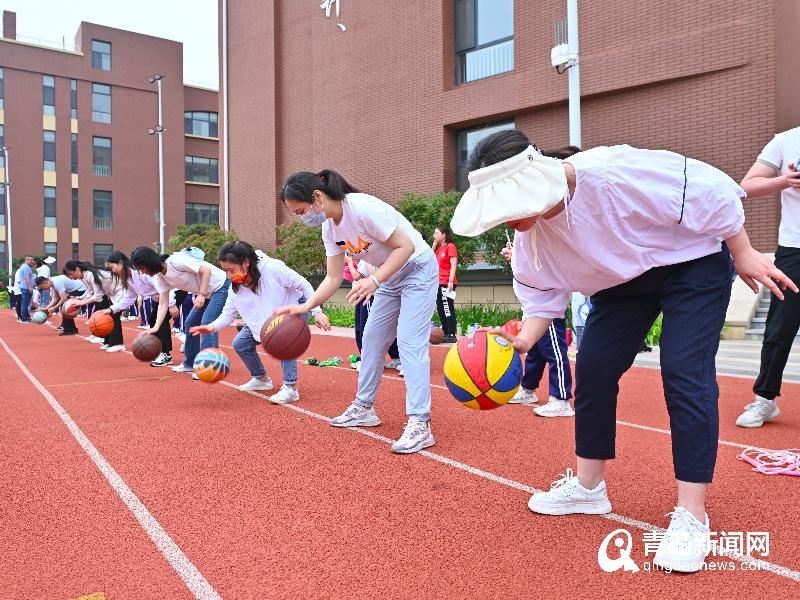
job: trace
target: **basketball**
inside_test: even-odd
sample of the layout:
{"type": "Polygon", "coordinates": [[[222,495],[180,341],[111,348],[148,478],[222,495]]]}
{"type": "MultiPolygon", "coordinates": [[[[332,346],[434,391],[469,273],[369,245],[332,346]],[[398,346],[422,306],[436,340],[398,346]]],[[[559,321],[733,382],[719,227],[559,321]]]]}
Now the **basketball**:
{"type": "Polygon", "coordinates": [[[295,315],[284,314],[275,317],[263,325],[261,332],[261,342],[265,351],[272,356],[281,360],[289,360],[296,359],[305,352],[310,343],[311,335],[309,327],[304,319],[295,315]]]}
{"type": "Polygon", "coordinates": [[[200,380],[209,383],[215,383],[225,378],[230,370],[230,363],[226,354],[218,348],[208,348],[199,352],[196,357],[193,364],[194,372],[200,380]]]}
{"type": "Polygon", "coordinates": [[[432,344],[441,344],[444,340],[444,333],[442,327],[432,327],[430,332],[429,341],[432,344]]]}
{"type": "Polygon", "coordinates": [[[70,319],[74,319],[80,312],[81,307],[71,300],[69,300],[63,304],[63,317],[70,319]]]}
{"type": "Polygon", "coordinates": [[[520,385],[522,376],[522,363],[518,354],[510,342],[501,336],[483,331],[476,331],[474,335],[460,338],[457,343],[451,347],[445,359],[443,371],[446,385],[453,396],[465,406],[478,410],[494,409],[505,404],[514,396],[520,385]]]}
{"type": "Polygon", "coordinates": [[[132,344],[132,353],[136,359],[142,362],[149,362],[155,360],[161,352],[162,346],[160,339],[156,336],[151,334],[141,335],[135,338],[132,344]]]}
{"type": "Polygon", "coordinates": [[[114,323],[112,316],[106,313],[100,313],[96,312],[87,320],[87,324],[92,334],[98,337],[106,337],[113,331],[114,323]]]}

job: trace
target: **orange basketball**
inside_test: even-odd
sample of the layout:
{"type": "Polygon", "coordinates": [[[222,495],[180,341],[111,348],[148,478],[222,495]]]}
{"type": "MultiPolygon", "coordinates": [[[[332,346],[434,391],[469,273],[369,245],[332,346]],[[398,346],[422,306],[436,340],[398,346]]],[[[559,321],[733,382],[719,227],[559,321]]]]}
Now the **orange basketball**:
{"type": "Polygon", "coordinates": [[[110,314],[94,312],[88,320],[87,324],[92,334],[98,337],[106,337],[114,330],[114,320],[110,314]]]}

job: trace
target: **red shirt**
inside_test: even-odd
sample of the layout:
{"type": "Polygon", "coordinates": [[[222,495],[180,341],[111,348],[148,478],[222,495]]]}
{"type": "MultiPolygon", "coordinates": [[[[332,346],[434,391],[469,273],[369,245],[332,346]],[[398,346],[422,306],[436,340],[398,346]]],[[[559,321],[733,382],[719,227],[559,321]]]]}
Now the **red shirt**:
{"type": "MultiPolygon", "coordinates": [[[[451,269],[451,258],[453,257],[458,258],[458,252],[454,243],[447,243],[437,249],[436,254],[439,265],[439,284],[445,286],[449,285],[449,281],[451,269]]],[[[455,286],[457,283],[457,279],[454,275],[453,282],[455,286]]]]}

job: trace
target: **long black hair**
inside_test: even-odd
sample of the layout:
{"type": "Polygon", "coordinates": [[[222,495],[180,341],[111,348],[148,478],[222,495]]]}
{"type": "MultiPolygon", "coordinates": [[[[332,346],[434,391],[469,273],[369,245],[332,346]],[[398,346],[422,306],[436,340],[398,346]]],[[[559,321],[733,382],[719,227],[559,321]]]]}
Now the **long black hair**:
{"type": "Polygon", "coordinates": [[[136,247],[132,254],[130,261],[132,267],[149,275],[155,275],[162,272],[163,267],[168,255],[160,255],[151,248],[146,246],[136,247]]]}
{"type": "MultiPolygon", "coordinates": [[[[238,240],[225,243],[220,249],[218,255],[218,262],[224,262],[234,263],[242,266],[245,260],[249,260],[249,265],[247,271],[250,280],[245,284],[252,292],[257,292],[259,282],[261,274],[258,268],[258,262],[259,258],[253,246],[246,242],[238,240]]],[[[231,282],[234,291],[237,292],[240,284],[231,282]]]]}
{"type": "Polygon", "coordinates": [[[130,275],[131,263],[127,256],[122,252],[118,250],[114,250],[106,259],[106,263],[121,264],[123,268],[121,273],[118,277],[115,273],[114,276],[120,281],[123,288],[128,289],[128,282],[130,275]]]}
{"type": "Polygon", "coordinates": [[[97,285],[101,285],[104,276],[100,274],[102,270],[109,274],[108,269],[96,267],[95,265],[84,261],[74,260],[69,260],[64,266],[62,271],[64,275],[68,275],[78,269],[84,272],[91,272],[97,285]]]}
{"type": "Polygon", "coordinates": [[[337,172],[329,169],[325,169],[317,173],[305,172],[296,172],[288,177],[280,191],[280,197],[284,204],[288,200],[294,200],[309,203],[313,203],[313,192],[319,190],[332,199],[341,201],[347,193],[358,193],[359,191],[337,172]]]}
{"type": "MultiPolygon", "coordinates": [[[[500,131],[490,135],[478,142],[469,156],[467,167],[468,171],[472,171],[501,162],[526,150],[532,143],[522,131],[516,129],[500,131]]],[[[561,159],[565,159],[582,150],[576,146],[565,146],[554,150],[538,150],[545,156],[561,159]]]]}

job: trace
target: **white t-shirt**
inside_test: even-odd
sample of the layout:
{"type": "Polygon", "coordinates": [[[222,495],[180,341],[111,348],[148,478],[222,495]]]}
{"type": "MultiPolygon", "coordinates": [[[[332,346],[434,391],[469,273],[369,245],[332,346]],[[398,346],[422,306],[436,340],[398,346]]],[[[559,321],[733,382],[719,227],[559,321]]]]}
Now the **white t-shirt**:
{"type": "Polygon", "coordinates": [[[301,297],[310,298],[314,290],[310,283],[303,277],[280,261],[259,253],[258,268],[261,274],[256,294],[243,284],[235,291],[233,286],[229,287],[226,303],[220,315],[211,325],[215,330],[219,330],[232,323],[238,313],[246,323],[256,341],[260,343],[260,334],[263,324],[279,307],[297,303],[301,297]]]}
{"type": "Polygon", "coordinates": [[[225,272],[208,262],[199,260],[185,253],[177,252],[168,257],[166,261],[167,270],[165,274],[159,273],[152,277],[154,287],[160,293],[168,292],[174,288],[193,293],[200,293],[201,278],[199,274],[200,267],[204,266],[210,269],[211,275],[208,287],[208,294],[211,295],[222,287],[226,280],[225,272]]]}
{"type": "Polygon", "coordinates": [[[61,297],[69,293],[84,293],[85,289],[84,286],[80,280],[75,280],[71,279],[65,275],[58,275],[50,278],[53,287],[61,297]]]}
{"type": "MultiPolygon", "coordinates": [[[[779,133],[767,144],[757,158],[757,162],[764,164],[774,169],[781,175],[789,171],[788,167],[800,161],[800,127],[779,133]]],[[[779,230],[779,245],[787,247],[800,248],[800,190],[791,187],[781,191],[781,220],[779,230]]]]}
{"type": "Polygon", "coordinates": [[[43,264],[37,268],[36,271],[36,276],[42,276],[48,278],[50,278],[51,272],[50,268],[47,264],[43,264]]]}
{"type": "Polygon", "coordinates": [[[430,249],[421,236],[404,216],[388,204],[373,196],[361,193],[352,193],[346,195],[342,202],[343,208],[343,217],[338,225],[330,218],[325,221],[322,227],[322,234],[327,256],[336,256],[348,250],[353,256],[363,259],[378,268],[385,262],[392,249],[384,243],[399,226],[412,240],[415,247],[412,258],[417,256],[430,249]]]}

